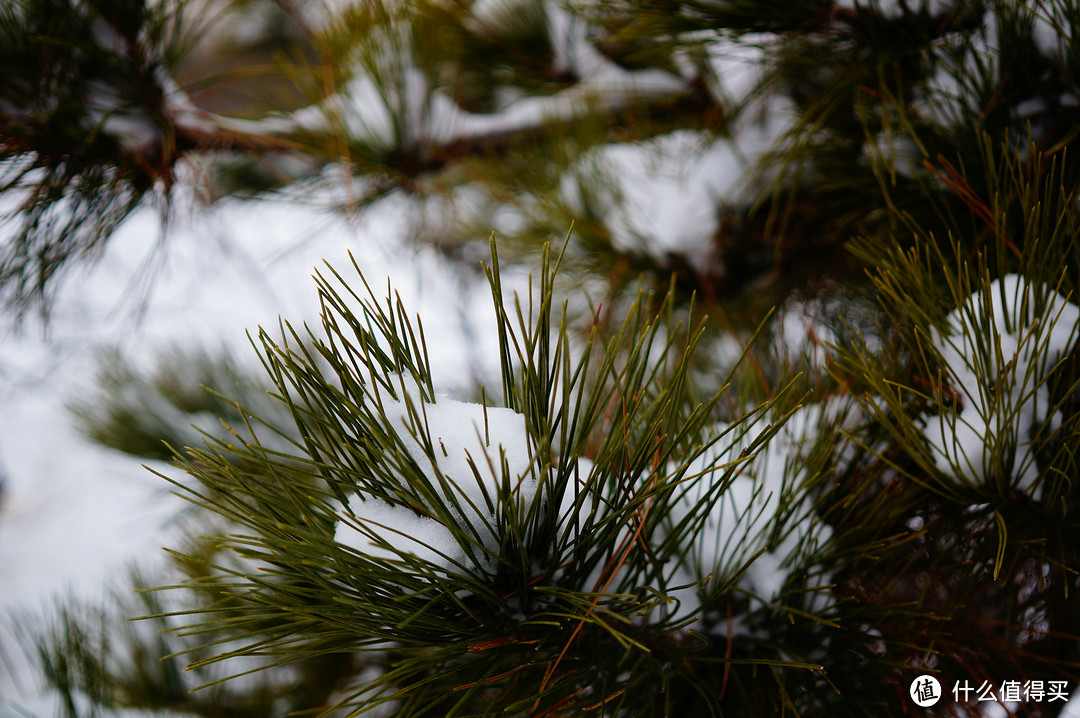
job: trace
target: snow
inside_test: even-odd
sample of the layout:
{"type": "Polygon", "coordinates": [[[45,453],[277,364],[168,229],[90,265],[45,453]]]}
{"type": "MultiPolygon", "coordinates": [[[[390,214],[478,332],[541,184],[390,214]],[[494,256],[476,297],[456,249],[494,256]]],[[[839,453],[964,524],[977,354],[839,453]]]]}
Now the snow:
{"type": "Polygon", "coordinates": [[[1080,335],[1080,308],[1046,286],[1032,286],[1025,278],[1012,274],[991,283],[987,292],[977,291],[947,317],[947,333],[934,332],[931,338],[946,367],[947,379],[956,393],[956,404],[943,406],[940,415],[927,417],[925,431],[938,469],[960,483],[1006,480],[1012,488],[1039,496],[1042,488],[1034,486],[1039,470],[1032,448],[1060,423],[1059,413],[1051,411],[1050,399],[1045,382],[1057,362],[1073,347],[1080,335]]]}
{"type": "Polygon", "coordinates": [[[170,494],[168,485],[129,459],[93,446],[81,446],[76,457],[49,447],[79,444],[79,440],[65,423],[49,426],[64,411],[53,399],[21,405],[18,423],[36,428],[31,432],[18,432],[10,422],[5,422],[3,431],[8,477],[0,518],[0,608],[31,608],[49,594],[57,594],[76,586],[93,584],[121,572],[127,561],[146,554],[146,543],[156,549],[176,539],[176,532],[169,530],[170,521],[186,504],[170,494]],[[18,451],[13,451],[12,435],[19,436],[18,451]],[[139,507],[138,511],[118,511],[118,507],[139,507]]]}
{"type": "MultiPolygon", "coordinates": [[[[339,524],[334,540],[373,558],[396,560],[404,551],[442,568],[460,566],[490,573],[495,568],[499,545],[496,511],[504,480],[509,482],[513,498],[526,510],[535,497],[538,484],[531,474],[532,456],[524,416],[506,408],[495,408],[438,397],[434,403],[420,403],[420,390],[413,385],[406,390],[409,401],[381,398],[386,424],[395,431],[413,462],[421,468],[429,485],[447,500],[443,502],[459,526],[472,527],[484,550],[459,546],[446,526],[412,508],[357,494],[348,502],[348,519],[339,524]]],[[[428,504],[425,509],[435,514],[439,508],[428,504]]]]}
{"type": "Polygon", "coordinates": [[[648,143],[610,145],[603,148],[598,158],[600,172],[615,183],[615,190],[607,199],[605,210],[618,245],[624,247],[646,247],[659,254],[669,251],[689,254],[692,262],[704,269],[711,262],[707,255],[711,238],[718,228],[716,202],[729,194],[744,170],[739,157],[726,142],[714,142],[703,133],[680,131],[648,143]]]}
{"type": "Polygon", "coordinates": [[[1059,718],[1080,718],[1080,690],[1076,690],[1070,697],[1067,704],[1059,714],[1059,718]]]}
{"type": "Polygon", "coordinates": [[[437,144],[445,144],[491,136],[497,136],[539,128],[547,123],[574,119],[586,114],[617,111],[640,99],[670,97],[689,91],[688,85],[679,77],[657,70],[625,71],[604,57],[598,68],[570,87],[550,96],[525,98],[509,104],[501,111],[489,114],[472,113],[462,109],[450,98],[438,90],[431,94],[431,116],[427,139],[437,144]]]}
{"type": "MultiPolygon", "coordinates": [[[[300,324],[318,311],[310,272],[325,259],[345,270],[350,248],[374,288],[388,275],[407,309],[423,316],[438,388],[465,390],[474,376],[498,374],[487,288],[447,266],[434,249],[412,249],[402,242],[413,206],[394,198],[355,223],[321,210],[325,197],[224,204],[186,219],[159,256],[160,229],[154,212],[139,213],[120,229],[99,267],[68,278],[47,335],[7,333],[0,347],[0,465],[7,478],[0,504],[0,612],[35,611],[60,594],[91,598],[123,576],[123,566],[161,563],[161,546],[176,545],[175,515],[186,506],[135,461],[91,446],[72,432],[63,399],[86,391],[98,348],[116,348],[145,364],[175,344],[244,346],[244,331],[276,326],[278,315],[300,324]]],[[[1031,492],[1036,468],[1029,449],[1033,427],[1056,421],[1041,379],[1077,339],[1080,309],[1055,293],[1012,275],[973,295],[948,318],[949,331],[933,337],[960,399],[954,411],[927,418],[927,433],[940,469],[954,477],[990,478],[990,445],[1009,444],[1017,488],[1031,492]],[[1053,321],[1039,322],[1030,305],[1038,295],[1047,301],[1053,321]],[[974,381],[977,360],[1001,392],[974,381]],[[975,338],[989,331],[993,339],[989,356],[975,338]],[[1045,346],[1044,361],[1032,362],[1034,346],[1045,346]]],[[[603,147],[594,159],[606,167],[629,211],[617,216],[614,197],[604,211],[623,247],[643,240],[655,251],[679,251],[702,263],[717,222],[709,207],[738,199],[749,166],[790,124],[783,107],[771,105],[766,123],[740,125],[738,145],[683,131],[642,144],[603,147]]],[[[790,575],[792,559],[812,541],[827,541],[830,529],[791,519],[781,506],[790,498],[796,519],[811,511],[797,488],[807,478],[797,464],[802,442],[813,438],[826,406],[802,407],[767,446],[738,465],[734,480],[707,511],[691,562],[673,572],[671,586],[736,569],[765,547],[740,580],[740,587],[765,601],[777,598],[790,575]]],[[[443,475],[460,507],[454,519],[475,528],[483,549],[498,551],[491,505],[505,472],[524,507],[536,498],[525,418],[510,410],[464,403],[440,394],[422,406],[413,390],[414,413],[403,402],[383,395],[387,415],[407,454],[434,487],[443,475]],[[417,436],[430,438],[429,453],[417,436]]],[[[583,78],[577,86],[548,97],[521,99],[490,115],[467,113],[407,62],[408,90],[399,101],[420,141],[451,142],[576,117],[598,106],[613,109],[640,97],[674,96],[687,90],[687,78],[656,71],[627,72],[590,45],[586,28],[551,1],[544,5],[559,65],[583,78]]],[[[428,507],[407,507],[357,495],[343,509],[336,540],[375,559],[399,560],[406,553],[444,569],[493,570],[492,556],[458,545],[428,507]]],[[[326,128],[327,115],[340,114],[349,132],[377,145],[395,141],[392,111],[376,82],[361,72],[340,96],[272,122],[277,130],[326,128]]],[[[763,73],[760,48],[722,38],[709,48],[718,96],[737,105],[748,99],[763,73]]],[[[762,419],[726,438],[693,463],[679,511],[686,512],[719,483],[724,470],[767,425],[762,419]]],[[[818,326],[817,304],[790,305],[779,330],[793,342],[818,326]]],[[[102,113],[103,128],[128,142],[144,142],[142,117],[102,113]]],[[[0,717],[53,711],[54,697],[38,696],[0,704],[0,717]]],[[[682,617],[695,612],[697,588],[679,592],[682,617]]],[[[514,3],[487,0],[472,7],[475,15],[514,3]]],[[[173,109],[187,110],[186,95],[169,89],[173,109]]],[[[12,696],[20,689],[0,676],[0,695],[12,696]]],[[[569,522],[573,492],[566,492],[561,513],[569,522]]],[[[582,476],[593,467],[581,458],[582,476]]]]}
{"type": "Polygon", "coordinates": [[[456,543],[449,529],[434,519],[418,514],[411,508],[392,504],[373,498],[363,499],[359,494],[348,502],[348,516],[354,521],[342,521],[335,534],[335,541],[359,552],[374,560],[396,562],[404,551],[426,562],[445,568],[470,564],[469,557],[464,549],[456,543]]]}
{"type": "Polygon", "coordinates": [[[708,43],[707,47],[708,59],[712,74],[708,83],[711,91],[718,102],[728,107],[739,107],[754,98],[755,92],[765,79],[766,67],[766,47],[777,42],[777,35],[770,33],[750,33],[737,38],[722,36],[708,43]]]}
{"type": "MultiPolygon", "coordinates": [[[[1017,715],[1019,711],[1023,709],[1024,702],[1007,701],[1004,705],[999,702],[979,703],[980,712],[973,715],[979,715],[983,718],[1006,718],[1017,715]]],[[[1067,702],[1061,707],[1061,712],[1057,714],[1059,718],[1080,718],[1080,689],[1067,698],[1067,702]]],[[[1005,680],[1015,680],[1017,677],[1009,677],[1005,680]]],[[[969,681],[973,684],[981,681],[969,681]]]]}
{"type": "Polygon", "coordinates": [[[804,300],[790,296],[778,313],[774,321],[776,336],[774,341],[778,354],[785,357],[788,363],[795,364],[804,359],[814,368],[819,368],[825,365],[828,355],[828,345],[838,343],[838,338],[829,320],[837,317],[841,309],[839,300],[823,298],[804,300]]]}
{"type": "Polygon", "coordinates": [[[469,9],[469,19],[465,21],[472,31],[481,34],[499,35],[503,27],[538,4],[535,0],[475,0],[469,9]]]}
{"type": "MultiPolygon", "coordinates": [[[[1071,24],[1067,15],[1069,11],[1067,4],[1048,3],[1039,2],[1031,7],[1033,40],[1040,53],[1049,58],[1057,58],[1067,51],[1069,40],[1069,30],[1071,24]]],[[[1028,8],[1022,4],[1021,8],[1028,8]]]]}
{"type": "Polygon", "coordinates": [[[716,425],[711,435],[724,437],[693,461],[685,474],[687,484],[673,513],[675,524],[707,507],[705,519],[690,554],[691,574],[700,579],[712,574],[716,584],[725,580],[761,550],[766,549],[746,569],[739,582],[740,587],[766,602],[776,601],[790,573],[790,563],[798,552],[806,550],[808,541],[826,542],[832,532],[827,525],[816,525],[812,520],[811,507],[804,493],[806,476],[799,466],[801,451],[813,442],[821,423],[835,414],[837,407],[809,404],[799,408],[764,446],[743,457],[741,453],[770,428],[767,418],[759,416],[742,425],[716,425]],[[734,467],[735,474],[729,485],[721,489],[729,467],[734,467]]]}
{"type": "MultiPolygon", "coordinates": [[[[410,29],[403,18],[392,21],[378,32],[373,32],[353,62],[352,78],[343,89],[316,105],[304,107],[284,117],[271,117],[256,122],[221,117],[220,124],[238,131],[287,133],[296,129],[314,132],[345,132],[353,138],[384,150],[400,147],[437,146],[536,129],[547,123],[570,120],[597,111],[616,111],[640,99],[673,97],[691,90],[686,78],[655,69],[627,71],[599,52],[589,40],[587,24],[574,17],[557,2],[549,2],[544,5],[556,69],[574,73],[580,81],[550,96],[522,97],[497,112],[482,114],[464,110],[417,66],[410,29]]],[[[478,22],[493,21],[493,7],[478,7],[478,22]]]]}
{"type": "MultiPolygon", "coordinates": [[[[831,353],[830,347],[843,345],[846,335],[857,331],[868,352],[874,353],[881,349],[882,343],[874,329],[877,307],[858,297],[849,295],[841,285],[828,281],[819,286],[814,294],[805,297],[801,291],[790,295],[778,309],[772,323],[771,352],[788,365],[794,366],[805,360],[812,369],[819,370],[825,367],[831,353]]],[[[735,349],[742,349],[737,345],[728,351],[736,358],[735,349]]]]}
{"type": "Polygon", "coordinates": [[[616,247],[646,251],[661,259],[670,254],[680,255],[701,273],[715,273],[722,269],[711,240],[719,228],[719,207],[745,200],[744,192],[751,184],[752,165],[785,131],[788,114],[778,107],[767,123],[743,125],[735,141],[719,140],[705,132],[681,130],[643,142],[607,144],[591,153],[561,179],[560,195],[572,212],[600,214],[611,231],[616,247]],[[582,186],[588,187],[588,197],[582,186]]]}
{"type": "MultiPolygon", "coordinates": [[[[319,308],[312,272],[326,259],[348,276],[351,250],[374,288],[391,282],[411,312],[424,319],[426,338],[437,359],[433,372],[435,384],[449,391],[468,389],[471,370],[489,372],[495,355],[475,355],[493,344],[490,301],[483,280],[471,282],[432,249],[417,250],[402,240],[409,228],[409,204],[393,197],[355,222],[324,209],[335,197],[297,195],[288,199],[223,203],[205,211],[177,202],[174,228],[163,244],[159,216],[152,209],[134,215],[116,234],[97,266],[71,273],[57,298],[47,331],[30,321],[20,333],[10,326],[0,330],[0,473],[7,475],[0,501],[0,635],[17,614],[24,625],[37,624],[60,597],[91,602],[126,584],[128,565],[152,570],[165,564],[164,546],[177,547],[180,527],[174,520],[189,504],[170,493],[168,484],[142,467],[140,461],[96,447],[75,434],[64,404],[73,397],[92,396],[92,379],[101,350],[118,350],[138,367],[149,367],[174,347],[234,347],[233,358],[256,377],[264,376],[244,332],[276,327],[279,315],[296,324],[315,319],[319,308]],[[468,324],[474,340],[466,343],[460,328],[468,324]]],[[[36,686],[15,647],[6,640],[0,658],[0,717],[22,705],[35,715],[51,698],[35,698],[36,686]]],[[[509,288],[518,286],[511,271],[504,280],[509,288]]]]}
{"type": "MultiPolygon", "coordinates": [[[[125,151],[141,152],[162,142],[163,129],[145,107],[134,106],[115,85],[116,77],[111,77],[107,80],[91,79],[84,86],[86,115],[84,121],[89,132],[104,132],[114,138],[125,151]]],[[[132,48],[126,38],[113,26],[96,15],[91,23],[95,41],[110,52],[144,64],[162,92],[162,114],[168,117],[180,127],[211,132],[217,127],[210,114],[198,109],[161,64],[148,57],[132,57],[132,48]]],[[[151,41],[141,36],[140,47],[148,46],[151,41]]]]}
{"type": "Polygon", "coordinates": [[[952,0],[916,0],[910,3],[903,0],[834,0],[835,8],[851,11],[871,11],[892,19],[899,19],[910,13],[925,9],[931,17],[939,17],[953,10],[952,0]]]}
{"type": "MultiPolygon", "coordinates": [[[[15,700],[9,703],[0,702],[0,718],[43,718],[47,716],[56,716],[67,715],[65,706],[58,694],[46,694],[30,698],[15,700]]],[[[82,693],[74,692],[73,697],[77,715],[92,715],[98,718],[187,718],[194,715],[178,713],[172,711],[112,710],[103,711],[100,707],[94,707],[89,699],[82,693]]]]}
{"type": "Polygon", "coordinates": [[[864,144],[863,151],[869,160],[883,163],[883,167],[895,172],[904,177],[911,178],[916,177],[919,172],[923,158],[922,151],[916,143],[908,137],[891,130],[883,131],[874,134],[874,138],[864,144]]]}
{"type": "Polygon", "coordinates": [[[927,80],[926,95],[915,103],[919,111],[928,121],[948,127],[967,122],[982,111],[977,90],[971,86],[971,78],[993,76],[1000,72],[998,52],[998,37],[997,18],[992,11],[984,12],[982,25],[976,30],[970,32],[970,37],[963,37],[956,33],[949,33],[936,40],[931,49],[937,69],[927,80]]]}

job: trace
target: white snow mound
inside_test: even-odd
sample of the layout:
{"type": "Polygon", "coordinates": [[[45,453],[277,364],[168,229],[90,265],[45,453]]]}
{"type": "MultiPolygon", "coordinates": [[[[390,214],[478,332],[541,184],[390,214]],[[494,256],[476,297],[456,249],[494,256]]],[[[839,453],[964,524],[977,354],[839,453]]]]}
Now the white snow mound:
{"type": "Polygon", "coordinates": [[[445,505],[459,504],[455,521],[462,526],[473,526],[479,545],[460,545],[430,506],[407,507],[358,493],[350,499],[345,511],[347,518],[337,525],[335,541],[377,560],[397,560],[408,553],[443,568],[455,566],[492,573],[500,540],[496,534],[496,510],[499,494],[506,476],[514,499],[527,508],[536,495],[537,483],[531,472],[532,457],[524,416],[509,409],[487,407],[440,397],[433,403],[418,403],[420,391],[409,391],[418,418],[414,424],[405,402],[382,397],[387,424],[395,429],[412,460],[420,467],[431,486],[445,496],[445,505]],[[424,435],[429,438],[433,456],[428,454],[422,443],[424,435]],[[357,526],[361,526],[386,542],[384,546],[357,526]]]}
{"type": "Polygon", "coordinates": [[[1072,349],[1080,335],[1080,308],[1049,288],[1035,288],[1019,275],[1009,275],[992,283],[987,293],[975,292],[964,305],[949,314],[947,337],[934,332],[932,338],[946,366],[949,381],[957,395],[953,410],[928,418],[925,432],[938,468],[956,480],[985,482],[1004,472],[1014,488],[1030,493],[1039,472],[1031,445],[1060,424],[1060,414],[1053,410],[1045,382],[1055,365],[1072,349]]]}

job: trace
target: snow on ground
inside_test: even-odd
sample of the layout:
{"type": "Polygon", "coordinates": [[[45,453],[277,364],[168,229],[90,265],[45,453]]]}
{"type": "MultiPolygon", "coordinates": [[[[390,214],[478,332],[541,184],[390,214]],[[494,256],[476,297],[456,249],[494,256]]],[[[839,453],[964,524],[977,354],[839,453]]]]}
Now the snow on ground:
{"type": "MultiPolygon", "coordinates": [[[[257,369],[257,360],[244,334],[262,325],[276,335],[279,315],[299,326],[306,321],[317,327],[318,301],[311,274],[325,257],[346,278],[356,277],[347,254],[350,249],[377,294],[386,290],[388,277],[410,311],[423,317],[437,386],[452,391],[468,385],[468,364],[484,363],[462,339],[461,323],[476,333],[491,325],[485,286],[464,286],[459,276],[432,252],[413,248],[402,242],[409,214],[402,201],[391,200],[353,224],[312,204],[298,201],[257,201],[227,204],[194,215],[170,232],[163,252],[154,252],[160,238],[159,219],[151,210],[134,216],[122,227],[98,266],[69,277],[45,330],[31,318],[20,333],[3,324],[0,342],[0,469],[6,478],[0,505],[0,622],[38,614],[62,595],[95,600],[124,579],[129,564],[152,568],[178,530],[169,522],[187,503],[170,494],[167,483],[127,457],[89,444],[74,432],[64,402],[89,391],[99,350],[117,349],[145,367],[170,346],[231,347],[240,364],[257,369]]],[[[0,716],[18,715],[17,704],[34,713],[41,704],[9,644],[0,663],[0,716]]],[[[473,343],[481,347],[491,345],[487,337],[473,343]]]]}

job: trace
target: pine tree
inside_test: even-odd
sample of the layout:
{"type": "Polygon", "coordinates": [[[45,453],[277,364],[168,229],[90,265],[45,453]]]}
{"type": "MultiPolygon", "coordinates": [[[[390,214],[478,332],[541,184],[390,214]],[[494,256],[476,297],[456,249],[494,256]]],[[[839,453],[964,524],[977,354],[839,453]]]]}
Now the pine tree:
{"type": "Polygon", "coordinates": [[[79,74],[97,18],[163,58],[168,42],[152,28],[184,29],[184,14],[117,13],[108,3],[73,3],[71,26],[43,28],[29,3],[3,17],[5,47],[45,53],[32,81],[11,73],[0,108],[10,191],[32,187],[0,275],[17,310],[45,291],[70,236],[41,217],[78,220],[84,185],[95,208],[110,207],[86,247],[96,246],[148,192],[169,192],[179,162],[239,137],[230,155],[216,154],[216,192],[251,194],[275,182],[320,185],[303,175],[331,165],[351,173],[346,212],[406,191],[425,219],[416,232],[463,261],[473,256],[478,227],[505,216],[485,266],[500,343],[500,387],[477,386],[473,404],[439,394],[422,328],[400,302],[374,294],[361,276],[328,266],[319,276],[322,328],[262,331],[254,343],[266,371],[270,400],[237,374],[208,367],[203,380],[107,372],[103,396],[77,409],[102,442],[141,456],[156,456],[158,436],[188,478],[165,477],[192,498],[213,537],[176,550],[176,578],[135,578],[144,591],[97,616],[73,611],[36,642],[46,674],[78,716],[78,694],[100,707],[138,707],[203,715],[359,715],[907,715],[918,675],[937,676],[943,695],[932,715],[982,715],[982,681],[1021,714],[1056,715],[1078,683],[1076,451],[1080,422],[1076,253],[1078,184],[1075,153],[1080,8],[1073,2],[622,2],[563,5],[521,0],[502,3],[370,3],[324,16],[281,2],[273,41],[289,50],[298,94],[281,107],[214,108],[213,92],[177,103],[134,88],[120,111],[96,111],[79,74]],[[709,233],[675,249],[621,212],[617,149],[664,154],[746,141],[756,131],[776,140],[734,190],[711,202],[709,233]],[[111,136],[109,117],[167,117],[161,137],[183,134],[181,117],[198,116],[212,131],[180,152],[146,153],[111,136]],[[532,263],[536,293],[514,297],[502,288],[500,259],[532,263]],[[180,415],[210,410],[224,419],[194,443],[180,415]],[[45,152],[64,121],[56,107],[83,116],[61,155],[45,152]],[[748,90],[731,80],[733,58],[759,58],[748,90]],[[817,334],[794,352],[782,344],[792,322],[817,334]],[[568,287],[594,292],[588,312],[568,300],[568,287]],[[732,336],[745,348],[734,358],[716,349],[732,336]],[[132,405],[116,386],[158,397],[132,405]],[[575,226],[558,252],[544,241],[575,226]],[[217,392],[190,399],[199,380],[217,392]]]}

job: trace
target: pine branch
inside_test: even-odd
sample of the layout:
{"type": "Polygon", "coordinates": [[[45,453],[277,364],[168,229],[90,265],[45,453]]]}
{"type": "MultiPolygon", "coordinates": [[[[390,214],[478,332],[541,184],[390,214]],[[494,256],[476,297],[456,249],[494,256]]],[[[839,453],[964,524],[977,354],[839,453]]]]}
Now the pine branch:
{"type": "MultiPolygon", "coordinates": [[[[545,261],[537,298],[504,299],[496,254],[489,272],[499,327],[506,409],[462,404],[433,393],[422,330],[398,302],[356,292],[337,272],[319,276],[325,338],[304,338],[285,324],[282,341],[260,334],[261,356],[292,416],[303,453],[280,452],[261,440],[263,419],[249,413],[231,440],[209,439],[205,449],[188,448],[177,460],[202,486],[185,488],[193,501],[237,526],[214,541],[237,562],[213,556],[189,589],[229,599],[174,614],[200,617],[179,635],[229,635],[226,653],[206,644],[194,667],[256,655],[277,666],[309,656],[371,651],[384,670],[342,701],[351,712],[391,698],[406,710],[559,712],[612,702],[637,715],[656,709],[650,686],[673,666],[684,666],[663,680],[687,681],[690,704],[719,708],[696,674],[721,664],[745,681],[740,666],[812,667],[774,650],[733,656],[728,642],[686,634],[685,627],[742,594],[766,590],[744,580],[749,563],[776,548],[776,561],[796,560],[783,528],[803,521],[797,498],[810,489],[798,479],[761,489],[756,459],[786,417],[778,415],[772,428],[712,427],[710,417],[718,395],[697,406],[687,403],[685,380],[701,329],[687,333],[645,313],[640,300],[614,335],[594,333],[580,351],[573,351],[565,316],[554,307],[555,261],[545,261]],[[711,562],[692,563],[693,546],[718,530],[736,532],[711,562]],[[732,526],[719,516],[735,483],[756,497],[732,526]]],[[[762,592],[763,605],[787,612],[762,592]]]]}

